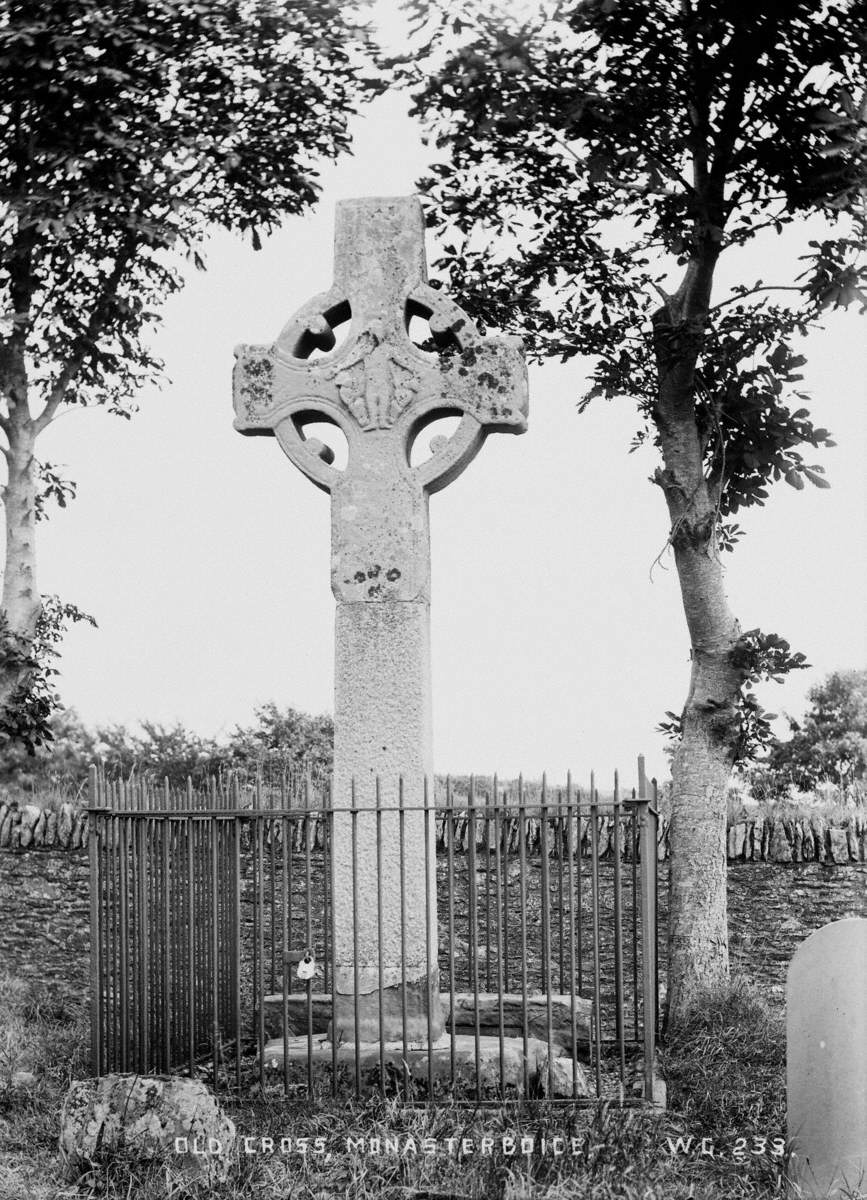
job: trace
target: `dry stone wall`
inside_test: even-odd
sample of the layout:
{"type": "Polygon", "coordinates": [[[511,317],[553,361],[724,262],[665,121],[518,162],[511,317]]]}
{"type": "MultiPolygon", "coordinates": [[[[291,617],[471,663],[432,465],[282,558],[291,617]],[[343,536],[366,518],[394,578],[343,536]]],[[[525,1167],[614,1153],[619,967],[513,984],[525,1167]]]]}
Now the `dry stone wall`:
{"type": "MultiPolygon", "coordinates": [[[[797,816],[749,816],[729,824],[727,834],[727,854],[730,862],[815,863],[836,864],[867,861],[867,813],[857,810],[844,817],[831,820],[823,812],[797,816]]],[[[30,803],[20,804],[14,801],[0,803],[0,848],[16,851],[45,849],[78,850],[86,848],[88,840],[88,814],[66,801],[55,811],[30,803]]],[[[324,819],[295,822],[292,840],[293,849],[304,850],[307,824],[310,828],[311,847],[321,849],[325,836],[324,819]]],[[[466,853],[472,836],[470,816],[464,811],[453,814],[455,853],[466,853]]],[[[520,844],[520,823],[517,817],[503,816],[501,820],[502,851],[518,852],[520,844]]],[[[525,849],[528,854],[539,854],[542,838],[540,817],[528,814],[525,821],[525,849]]],[[[599,855],[603,861],[612,858],[614,819],[608,815],[600,820],[599,855]]],[[[477,814],[475,818],[476,848],[480,853],[492,848],[493,824],[477,814]]],[[[657,858],[662,862],[668,859],[670,835],[668,818],[660,816],[657,858]]],[[[557,854],[559,845],[566,849],[565,820],[559,834],[552,820],[548,838],[550,853],[557,854]]],[[[446,814],[436,814],[437,849],[446,850],[448,843],[446,814]]],[[[591,856],[589,823],[582,817],[580,835],[582,856],[591,856]]],[[[631,859],[627,824],[624,820],[621,835],[624,860],[631,859]]],[[[572,840],[577,846],[579,833],[577,823],[573,818],[572,840]]]]}
{"type": "Polygon", "coordinates": [[[10,803],[0,801],[0,849],[20,850],[43,849],[79,850],[87,847],[88,821],[87,813],[66,801],[57,809],[46,809],[31,803],[19,805],[15,800],[10,803]]]}

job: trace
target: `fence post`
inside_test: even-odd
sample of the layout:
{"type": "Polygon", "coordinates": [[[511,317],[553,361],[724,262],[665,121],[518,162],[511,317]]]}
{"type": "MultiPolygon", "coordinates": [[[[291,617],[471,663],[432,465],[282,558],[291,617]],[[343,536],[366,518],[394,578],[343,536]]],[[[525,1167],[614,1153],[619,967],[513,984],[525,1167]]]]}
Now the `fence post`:
{"type": "Polygon", "coordinates": [[[653,1100],[653,1074],[657,1017],[656,968],[656,927],[655,890],[656,868],[656,815],[645,796],[637,799],[640,834],[640,886],[642,915],[641,926],[642,954],[642,991],[644,1007],[643,1038],[644,1060],[644,1096],[647,1101],[653,1100]]]}
{"type": "Polygon", "coordinates": [[[659,904],[659,859],[658,855],[659,835],[659,811],[658,784],[655,776],[651,781],[653,792],[653,798],[649,810],[652,826],[653,848],[652,864],[653,876],[654,966],[655,973],[654,984],[655,1032],[658,1039],[660,1031],[659,988],[659,922],[658,918],[659,904]]]}
{"type": "Polygon", "coordinates": [[[99,793],[97,773],[95,765],[89,767],[88,792],[88,825],[90,904],[90,982],[91,1000],[90,1005],[92,1074],[100,1077],[103,1056],[102,1037],[103,1011],[103,985],[101,896],[99,862],[99,855],[102,839],[96,811],[99,805],[99,793]]]}

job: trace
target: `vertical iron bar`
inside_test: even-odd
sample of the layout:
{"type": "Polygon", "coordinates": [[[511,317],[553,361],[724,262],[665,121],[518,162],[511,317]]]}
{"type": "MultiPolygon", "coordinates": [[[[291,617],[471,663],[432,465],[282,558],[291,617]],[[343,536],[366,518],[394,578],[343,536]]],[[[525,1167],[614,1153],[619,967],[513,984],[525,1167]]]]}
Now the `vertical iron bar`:
{"type": "Polygon", "coordinates": [[[119,1071],[119,1048],[120,1044],[119,1009],[120,1000],[119,991],[119,909],[120,899],[119,876],[119,850],[117,834],[116,802],[113,784],[106,781],[105,801],[109,809],[106,827],[109,859],[108,864],[108,882],[111,899],[111,907],[108,920],[108,934],[110,945],[109,962],[110,1014],[110,1053],[109,1064],[112,1071],[119,1071]]]}
{"type": "Polygon", "coordinates": [[[575,888],[573,818],[572,779],[570,770],[567,774],[567,831],[568,885],[569,911],[570,985],[571,1043],[572,1065],[572,1097],[577,1099],[577,1042],[576,981],[575,909],[575,888]]]}
{"type": "Polygon", "coordinates": [[[242,827],[240,815],[238,811],[238,784],[236,779],[233,787],[232,862],[233,898],[232,927],[232,976],[233,998],[233,1026],[236,1060],[235,1067],[236,1087],[240,1092],[242,1072],[241,1055],[242,1029],[241,972],[241,873],[240,851],[242,827]]]}
{"type": "Polygon", "coordinates": [[[277,925],[275,876],[276,872],[275,857],[276,853],[275,836],[275,818],[271,815],[268,820],[269,838],[270,885],[270,904],[271,962],[270,993],[274,992],[276,988],[276,965],[277,925]]]}
{"type": "MultiPolygon", "coordinates": [[[[288,919],[289,941],[290,947],[293,943],[292,911],[293,903],[293,848],[295,824],[294,820],[290,817],[288,830],[289,840],[289,849],[288,866],[289,870],[288,891],[288,919]]],[[[288,990],[291,994],[293,985],[291,971],[288,975],[288,990]]],[[[288,796],[288,805],[291,810],[292,803],[292,791],[290,790],[288,796]]]]}
{"type": "Polygon", "coordinates": [[[621,1085],[625,1083],[625,1052],[623,978],[621,866],[621,834],[620,825],[622,813],[619,788],[619,774],[615,770],[614,783],[614,817],[613,842],[614,864],[614,930],[615,1006],[616,1036],[618,1044],[620,1077],[621,1085]]]}
{"type": "Polygon", "coordinates": [[[504,969],[503,973],[504,983],[503,988],[504,992],[509,993],[509,862],[508,858],[509,848],[509,838],[508,834],[509,820],[507,794],[504,788],[502,795],[502,814],[505,819],[505,824],[501,821],[501,828],[506,830],[502,846],[503,864],[503,949],[504,969]]]}
{"type": "Polygon", "coordinates": [[[400,858],[399,871],[400,880],[401,972],[401,1012],[403,1059],[406,1070],[405,1087],[409,1095],[408,1040],[407,1031],[406,984],[406,903],[405,870],[406,863],[405,844],[404,779],[401,774],[398,781],[399,811],[399,854],[400,858]]]}
{"type": "Polygon", "coordinates": [[[102,1032],[104,1003],[103,999],[102,904],[103,873],[100,862],[100,852],[102,837],[101,819],[95,808],[97,801],[96,769],[91,766],[89,774],[89,857],[90,879],[90,982],[91,1058],[93,1074],[98,1077],[102,1074],[103,1058],[103,1041],[102,1032]]]}
{"type": "Polygon", "coordinates": [[[549,871],[548,820],[547,785],[546,774],[543,772],[540,814],[540,851],[541,857],[542,925],[543,984],[546,1006],[547,1070],[547,1085],[549,1096],[552,1076],[553,1047],[551,980],[550,880],[549,871]]]}
{"type": "MultiPolygon", "coordinates": [[[[323,969],[323,992],[328,994],[329,984],[333,992],[333,984],[332,973],[330,969],[330,914],[333,898],[331,891],[330,862],[331,849],[328,837],[327,813],[323,810],[317,820],[321,819],[322,835],[323,889],[323,938],[324,946],[323,969]]],[[[323,791],[321,804],[325,805],[325,795],[323,791]]]]}
{"type": "Polygon", "coordinates": [[[475,1099],[481,1100],[480,1067],[480,1028],[479,995],[478,934],[476,859],[476,818],[474,777],[470,776],[469,785],[468,808],[469,862],[468,860],[469,882],[470,950],[472,969],[472,984],[474,1007],[475,1085],[475,1099]]]}
{"type": "Polygon", "coordinates": [[[359,973],[359,965],[358,896],[357,809],[355,783],[354,777],[351,784],[351,844],[352,866],[353,924],[352,934],[353,948],[353,1003],[355,1086],[356,1098],[360,1098],[361,1090],[360,1063],[359,973]]]}
{"type": "Polygon", "coordinates": [[[446,820],[448,831],[447,856],[448,928],[449,1010],[450,1050],[450,1079],[453,1097],[456,1085],[455,1070],[456,1066],[455,1053],[455,953],[454,932],[455,920],[454,911],[454,839],[455,835],[453,797],[450,777],[446,779],[446,820]]]}
{"type": "Polygon", "coordinates": [[[103,1018],[104,1032],[103,1055],[105,1071],[111,1071],[114,1052],[114,1026],[113,963],[112,918],[116,903],[112,881],[113,859],[114,855],[111,840],[111,823],[105,791],[105,780],[100,771],[97,776],[99,802],[103,811],[100,823],[100,833],[102,852],[103,885],[105,901],[103,914],[104,928],[104,954],[102,966],[104,1014],[103,1018]]]}
{"type": "Polygon", "coordinates": [[[188,906],[188,963],[187,970],[189,982],[188,1004],[188,1040],[187,1053],[190,1079],[194,1077],[195,1055],[195,1031],[196,999],[195,960],[196,948],[194,895],[195,875],[193,818],[191,814],[191,791],[188,786],[188,801],[190,805],[186,821],[187,839],[187,884],[188,906]]]}
{"type": "Polygon", "coordinates": [[[149,1069],[149,1054],[150,1056],[148,999],[149,991],[149,920],[147,878],[147,818],[140,816],[137,820],[138,846],[137,852],[139,877],[138,884],[139,949],[141,962],[139,974],[140,1016],[141,1033],[140,1050],[140,1068],[145,1074],[149,1069]]]}
{"type": "Polygon", "coordinates": [[[576,791],[575,805],[576,811],[576,896],[577,918],[576,950],[578,978],[577,984],[579,996],[583,994],[583,914],[582,891],[582,874],[583,840],[581,810],[581,792],[579,787],[576,791]]]}
{"type": "Polygon", "coordinates": [[[211,869],[211,903],[210,908],[212,945],[211,949],[212,993],[212,1048],[214,1089],[218,1087],[219,1021],[219,972],[218,968],[219,950],[217,914],[218,902],[218,865],[217,818],[212,814],[209,824],[210,835],[211,869]]]}
{"type": "Polygon", "coordinates": [[[557,790],[557,814],[556,818],[557,840],[558,888],[558,948],[559,970],[559,990],[561,994],[565,992],[564,983],[564,905],[563,830],[562,789],[557,790]]]}
{"type": "Polygon", "coordinates": [[[257,1010],[256,999],[257,981],[259,977],[259,927],[261,915],[258,903],[258,782],[258,778],[253,793],[253,808],[251,813],[250,836],[250,856],[251,876],[250,899],[252,914],[252,953],[253,959],[252,979],[253,1001],[251,1013],[251,1039],[255,1042],[257,1038],[257,1010]]]}
{"type": "Polygon", "coordinates": [[[652,863],[653,913],[654,936],[653,940],[654,954],[654,1023],[655,1037],[659,1037],[660,1028],[659,983],[659,930],[658,907],[659,898],[658,875],[658,844],[659,822],[658,787],[656,777],[652,780],[653,798],[653,804],[650,810],[652,825],[653,847],[652,863]]]}
{"type": "Polygon", "coordinates": [[[162,979],[161,993],[162,1013],[162,1070],[167,1073],[171,1070],[171,1019],[174,1015],[171,1010],[170,975],[170,940],[171,936],[170,909],[170,869],[169,862],[171,827],[169,815],[169,785],[166,777],[163,786],[163,799],[164,815],[160,823],[161,835],[161,891],[162,963],[161,973],[162,979]]]}
{"type": "Polygon", "coordinates": [[[648,810],[649,806],[646,800],[640,800],[641,840],[642,945],[642,984],[644,1015],[643,1030],[644,1070],[644,1095],[646,1100],[651,1100],[653,1092],[653,1065],[656,1016],[655,991],[655,933],[653,917],[653,865],[656,850],[653,827],[648,810]]]}
{"type": "Polygon", "coordinates": [[[494,822],[495,844],[496,912],[497,989],[498,1001],[499,1075],[501,1098],[505,1099],[505,1052],[504,1029],[504,994],[503,949],[503,895],[501,871],[501,833],[502,825],[498,799],[497,780],[494,776],[494,822]]]}
{"type": "Polygon", "coordinates": [[[384,965],[382,871],[382,812],[380,779],[377,775],[375,790],[376,816],[376,861],[377,883],[377,935],[378,957],[378,1018],[380,1091],[384,1098],[386,1091],[385,1063],[384,1002],[384,965]]]}
{"type": "MultiPolygon", "coordinates": [[[[332,991],[331,995],[332,1003],[331,1047],[332,1053],[332,1078],[331,1083],[332,1097],[336,1097],[337,1093],[338,1067],[338,1041],[336,1016],[337,994],[336,963],[336,927],[335,906],[333,901],[334,893],[334,881],[332,876],[331,935],[331,945],[334,958],[332,963],[331,976],[332,991]]],[[[335,869],[334,840],[334,805],[333,782],[329,782],[328,793],[328,838],[331,849],[330,860],[330,868],[333,873],[335,869]]]]}
{"type": "MultiPolygon", "coordinates": [[[[309,767],[305,777],[305,847],[306,943],[315,959],[315,951],[312,924],[312,881],[311,863],[313,832],[311,827],[310,776],[309,767]]],[[[307,1071],[308,1097],[312,1099],[313,1095],[313,1031],[312,988],[313,978],[306,980],[308,1050],[307,1057],[307,1071]]]]}
{"type": "Polygon", "coordinates": [[[639,997],[638,974],[638,862],[639,840],[637,819],[636,792],[633,787],[630,811],[631,877],[632,881],[632,966],[633,988],[633,1037],[637,1044],[639,1037],[639,997]]]}
{"type": "Polygon", "coordinates": [[[523,779],[519,774],[518,789],[519,838],[519,868],[521,935],[521,967],[523,1062],[523,1099],[529,1099],[528,1034],[527,956],[527,875],[526,852],[526,814],[524,802],[523,779]]]}
{"type": "Polygon", "coordinates": [[[599,924],[598,834],[598,793],[595,788],[593,776],[591,774],[591,803],[590,810],[591,832],[591,878],[592,900],[593,950],[595,1038],[595,1073],[597,1097],[601,1097],[601,1056],[602,1046],[601,1023],[601,1000],[599,924]]]}
{"type": "Polygon", "coordinates": [[[129,933],[128,906],[128,818],[123,814],[118,817],[118,839],[120,854],[119,872],[120,882],[120,905],[119,924],[120,946],[120,1036],[121,1040],[120,1071],[126,1073],[129,1069],[129,933]]]}
{"type": "Polygon", "coordinates": [[[264,940],[264,821],[261,809],[261,781],[257,777],[256,786],[255,839],[255,905],[258,915],[256,930],[256,960],[254,1010],[256,1017],[256,1034],[259,1068],[259,1079],[260,1087],[264,1092],[265,1082],[265,1071],[264,994],[265,987],[264,940]]]}
{"type": "MultiPolygon", "coordinates": [[[[431,815],[428,778],[426,774],[423,783],[425,874],[425,937],[427,981],[426,988],[428,1091],[428,1102],[433,1100],[432,1004],[434,1003],[434,992],[433,988],[434,976],[431,954],[432,947],[431,932],[431,919],[433,915],[431,907],[431,888],[435,883],[430,874],[430,851],[431,847],[430,830],[431,815]]],[[[436,976],[437,986],[436,1002],[439,1003],[438,986],[438,972],[436,976]]]]}
{"type": "Polygon", "coordinates": [[[490,966],[491,962],[491,898],[490,875],[490,824],[491,816],[489,806],[490,795],[485,792],[484,801],[484,831],[483,839],[485,875],[485,932],[486,936],[485,951],[485,992],[490,994],[491,986],[490,966]]]}
{"type": "Polygon", "coordinates": [[[290,964],[287,958],[290,947],[290,939],[288,921],[288,860],[290,851],[289,840],[291,827],[285,815],[281,815],[281,891],[283,967],[281,984],[282,992],[283,1067],[283,1076],[284,1096],[289,1094],[290,1082],[289,1051],[288,1047],[289,1027],[288,981],[290,976],[290,964]]]}

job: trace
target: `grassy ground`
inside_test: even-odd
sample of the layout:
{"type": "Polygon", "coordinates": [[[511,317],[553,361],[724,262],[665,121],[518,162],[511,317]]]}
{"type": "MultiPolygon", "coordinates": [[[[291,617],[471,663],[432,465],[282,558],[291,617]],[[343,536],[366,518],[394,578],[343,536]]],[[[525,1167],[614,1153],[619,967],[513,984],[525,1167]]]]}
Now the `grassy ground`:
{"type": "Polygon", "coordinates": [[[444,1107],[429,1111],[375,1101],[317,1110],[252,1099],[232,1106],[229,1112],[254,1152],[237,1156],[226,1183],[204,1191],[167,1175],[164,1162],[141,1163],[121,1154],[107,1157],[75,1181],[64,1181],[56,1152],[59,1104],[70,1079],[87,1075],[87,1015],[81,1003],[64,1000],[58,991],[0,978],[0,1200],[183,1199],[204,1194],[219,1200],[334,1197],[443,1200],[447,1197],[537,1198],[549,1200],[687,1200],[782,1197],[782,1158],[772,1140],[784,1137],[784,1033],[758,994],[743,984],[708,1002],[663,1054],[669,1085],[669,1111],[664,1114],[609,1108],[591,1113],[526,1105],[505,1110],[444,1107]],[[324,1139],[322,1151],[269,1153],[267,1140],[304,1137],[324,1139]],[[346,1139],[392,1138],[392,1149],[378,1154],[347,1148],[346,1139]],[[533,1138],[533,1152],[524,1154],[507,1139],[533,1138]],[[433,1153],[424,1153],[424,1138],[433,1138],[433,1153]]]}

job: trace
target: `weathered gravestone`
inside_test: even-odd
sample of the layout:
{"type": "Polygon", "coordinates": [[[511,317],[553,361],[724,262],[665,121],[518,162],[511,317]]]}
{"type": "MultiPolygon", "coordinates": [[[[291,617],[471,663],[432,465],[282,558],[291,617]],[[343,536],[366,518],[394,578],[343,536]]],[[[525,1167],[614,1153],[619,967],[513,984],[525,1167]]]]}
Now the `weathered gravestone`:
{"type": "Polygon", "coordinates": [[[867,1193],[867,918],[847,918],[827,925],[810,935],[797,950],[788,969],[786,998],[787,1010],[787,1110],[788,1136],[792,1149],[789,1173],[793,1196],[833,1198],[867,1193]]]}
{"type": "Polygon", "coordinates": [[[427,284],[422,210],[416,198],[346,200],[337,206],[333,287],[304,305],[271,346],[239,346],[234,379],[235,427],[244,434],[274,434],[291,461],[314,483],[332,495],[332,588],[336,601],[333,887],[335,930],[333,1037],[355,1041],[355,979],[359,998],[359,1041],[379,1039],[379,962],[376,822],[370,815],[379,776],[383,807],[397,807],[399,776],[404,778],[404,901],[402,911],[398,817],[390,811],[383,816],[382,924],[383,1024],[386,1041],[401,1037],[403,1004],[410,1041],[441,1034],[442,1023],[436,955],[435,840],[431,823],[426,845],[422,786],[433,777],[429,629],[430,578],[428,497],[461,474],[491,431],[524,432],[527,412],[526,371],[517,339],[481,337],[468,317],[444,295],[427,284]],[[461,415],[454,435],[431,441],[432,457],[418,466],[410,465],[410,446],[427,423],[448,413],[461,415]],[[303,431],[312,420],[332,422],[348,440],[348,466],[338,471],[330,449],[303,431]],[[412,316],[428,319],[433,343],[430,351],[416,347],[407,333],[412,316]],[[347,812],[353,790],[362,818],[356,821],[357,905],[354,912],[352,820],[347,812]],[[350,319],[349,336],[336,350],[333,328],[350,319]]]}

